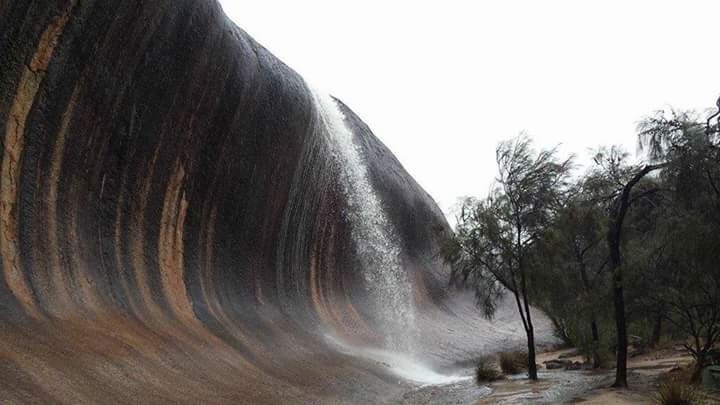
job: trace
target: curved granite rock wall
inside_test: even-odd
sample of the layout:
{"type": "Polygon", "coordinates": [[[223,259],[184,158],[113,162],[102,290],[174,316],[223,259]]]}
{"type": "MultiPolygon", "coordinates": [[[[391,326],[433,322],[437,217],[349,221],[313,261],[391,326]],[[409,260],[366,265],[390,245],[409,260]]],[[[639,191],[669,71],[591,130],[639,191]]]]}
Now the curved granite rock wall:
{"type": "Polygon", "coordinates": [[[426,331],[416,347],[438,368],[500,341],[517,341],[521,333],[476,319],[468,302],[448,304],[443,269],[435,259],[431,224],[445,222],[436,205],[369,130],[344,104],[328,99],[321,103],[302,78],[230,22],[215,1],[182,0],[126,1],[94,0],[0,1],[0,157],[0,399],[22,402],[241,402],[389,400],[404,387],[388,368],[336,348],[335,340],[351,346],[385,347],[391,326],[378,308],[378,293],[367,277],[372,261],[364,260],[354,204],[343,178],[348,160],[339,155],[322,108],[335,108],[352,137],[383,218],[378,225],[385,228],[403,275],[409,282],[414,324],[426,331]]]}

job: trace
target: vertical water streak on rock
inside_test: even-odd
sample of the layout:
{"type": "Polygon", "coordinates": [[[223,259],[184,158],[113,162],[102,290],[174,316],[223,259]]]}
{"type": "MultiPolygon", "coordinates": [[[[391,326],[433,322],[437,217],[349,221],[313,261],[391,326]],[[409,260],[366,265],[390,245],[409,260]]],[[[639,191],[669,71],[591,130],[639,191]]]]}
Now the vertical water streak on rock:
{"type": "MultiPolygon", "coordinates": [[[[186,174],[185,167],[180,161],[176,161],[166,188],[160,220],[159,238],[157,248],[160,279],[163,297],[175,319],[169,319],[160,314],[161,309],[153,304],[151,311],[151,319],[153,323],[164,326],[178,340],[194,346],[211,347],[217,350],[204,351],[200,349],[196,350],[197,355],[207,358],[212,367],[206,364],[197,364],[198,370],[209,375],[216,373],[215,368],[225,370],[223,374],[245,372],[249,374],[257,372],[257,368],[204,325],[202,321],[196,317],[188,288],[185,283],[184,239],[186,217],[188,213],[188,201],[185,188],[186,174]]],[[[146,286],[149,293],[151,286],[146,286]]]]}
{"type": "Polygon", "coordinates": [[[385,324],[386,329],[385,344],[395,350],[412,351],[415,321],[415,313],[412,290],[408,274],[401,265],[400,252],[393,229],[385,214],[381,203],[370,182],[367,167],[364,162],[360,151],[353,141],[353,134],[346,124],[345,117],[334,100],[328,95],[313,91],[322,129],[335,159],[340,162],[340,180],[347,202],[345,214],[351,227],[351,234],[359,260],[362,266],[362,274],[367,288],[381,322],[385,324]]]}
{"type": "Polygon", "coordinates": [[[249,340],[246,332],[241,329],[238,324],[232,321],[219,301],[216,285],[216,274],[214,271],[214,254],[215,230],[217,219],[217,206],[209,199],[204,203],[211,206],[205,210],[209,211],[209,215],[203,215],[203,225],[200,231],[200,275],[199,279],[202,298],[204,300],[207,310],[226,330],[231,332],[235,338],[245,345],[249,340]]]}
{"type": "MultiPolygon", "coordinates": [[[[138,303],[139,300],[134,299],[135,291],[131,291],[129,276],[125,263],[123,259],[124,255],[123,232],[123,205],[125,197],[125,193],[121,193],[118,197],[116,208],[115,220],[113,234],[115,261],[125,296],[129,297],[128,304],[130,308],[136,316],[141,316],[143,312],[143,308],[138,303]]],[[[125,176],[122,177],[121,190],[122,190],[126,180],[125,176]]]]}
{"type": "Polygon", "coordinates": [[[187,201],[184,194],[183,185],[185,177],[183,165],[178,162],[171,176],[166,192],[161,217],[159,247],[159,261],[161,281],[164,295],[174,315],[185,322],[194,323],[195,318],[184,281],[183,242],[184,221],[187,208],[187,201]]]}
{"type": "Polygon", "coordinates": [[[336,320],[332,318],[332,313],[328,307],[328,298],[323,287],[322,262],[320,255],[326,252],[323,248],[322,244],[325,232],[325,225],[319,231],[317,236],[310,250],[308,284],[309,282],[309,295],[315,311],[326,325],[336,324],[336,320]]]}
{"type": "Polygon", "coordinates": [[[144,225],[145,213],[147,207],[154,171],[158,158],[160,148],[156,147],[148,166],[147,172],[144,174],[142,183],[138,194],[135,199],[135,203],[132,209],[132,216],[130,222],[130,252],[134,278],[140,294],[141,304],[147,312],[150,319],[156,320],[162,316],[162,311],[155,301],[153,297],[145,256],[145,250],[146,242],[144,225]]]}
{"type": "Polygon", "coordinates": [[[246,335],[227,315],[218,300],[218,295],[216,285],[216,275],[214,271],[214,254],[215,230],[217,219],[217,206],[210,198],[203,203],[210,206],[203,209],[210,212],[203,216],[203,225],[200,230],[200,275],[199,279],[202,296],[208,311],[221,325],[233,333],[237,339],[244,343],[248,341],[246,335]]]}
{"type": "Polygon", "coordinates": [[[11,106],[3,140],[4,148],[0,173],[0,251],[2,257],[5,280],[14,295],[32,317],[39,317],[40,313],[22,271],[19,244],[19,231],[17,199],[20,188],[20,170],[24,144],[25,125],[55,48],[68,20],[75,1],[67,2],[66,7],[60,15],[55,17],[43,33],[29,65],[23,67],[23,71],[11,106]]]}
{"type": "Polygon", "coordinates": [[[68,307],[72,301],[70,294],[86,294],[86,291],[68,291],[68,288],[72,289],[63,267],[62,254],[58,241],[58,217],[57,213],[58,195],[58,189],[69,126],[77,100],[79,87],[75,86],[67,106],[61,117],[60,127],[52,150],[50,170],[47,181],[46,219],[48,240],[47,253],[49,257],[49,271],[52,282],[52,286],[56,300],[63,305],[60,309],[53,305],[54,309],[69,313],[68,307]]]}
{"type": "MultiPolygon", "coordinates": [[[[215,304],[217,295],[214,284],[213,263],[213,249],[216,215],[217,209],[215,205],[211,205],[210,209],[205,207],[204,211],[209,211],[209,214],[203,216],[199,239],[200,261],[200,275],[199,279],[201,292],[206,303],[208,310],[216,319],[220,320],[220,317],[216,310],[215,304]]],[[[203,205],[211,204],[208,198],[203,205]]]]}
{"type": "Polygon", "coordinates": [[[37,317],[39,313],[35,303],[33,295],[22,272],[19,245],[19,228],[17,212],[17,201],[20,175],[19,170],[23,146],[23,136],[25,123],[41,80],[36,73],[25,67],[10,112],[3,141],[4,145],[4,151],[0,176],[0,250],[2,257],[5,280],[13,294],[31,316],[37,317]]]}
{"type": "Polygon", "coordinates": [[[310,294],[314,307],[326,324],[335,326],[334,334],[350,340],[358,339],[363,342],[373,341],[374,330],[357,311],[348,293],[353,288],[346,288],[342,282],[342,273],[337,271],[337,264],[333,259],[337,237],[334,224],[323,222],[323,228],[319,230],[310,264],[310,294]]]}
{"type": "MultiPolygon", "coordinates": [[[[85,294],[79,294],[75,297],[79,300],[79,304],[85,311],[92,312],[104,311],[108,309],[108,305],[98,294],[91,276],[87,272],[89,265],[84,255],[85,250],[81,245],[82,238],[80,238],[78,229],[79,227],[77,215],[79,211],[80,200],[76,198],[65,208],[64,213],[67,230],[67,238],[68,258],[69,266],[76,275],[76,281],[80,284],[80,289],[85,294]]],[[[77,186],[71,186],[69,194],[75,196],[81,195],[77,190],[77,186]]]]}
{"type": "MultiPolygon", "coordinates": [[[[313,137],[309,137],[308,142],[303,143],[300,156],[294,169],[287,193],[286,203],[283,209],[279,235],[283,235],[277,242],[275,261],[275,289],[278,293],[281,305],[286,303],[286,291],[301,290],[299,283],[305,282],[308,287],[304,290],[310,294],[310,285],[312,278],[305,280],[304,275],[311,261],[312,248],[308,250],[303,243],[307,237],[304,233],[304,229],[311,229],[312,224],[307,223],[310,219],[306,212],[317,208],[317,201],[304,193],[308,192],[306,182],[309,173],[319,169],[313,163],[312,159],[316,151],[317,146],[313,137]]],[[[313,186],[323,189],[324,178],[315,178],[316,182],[313,186]]],[[[313,305],[312,296],[309,296],[310,304],[313,305]]]]}

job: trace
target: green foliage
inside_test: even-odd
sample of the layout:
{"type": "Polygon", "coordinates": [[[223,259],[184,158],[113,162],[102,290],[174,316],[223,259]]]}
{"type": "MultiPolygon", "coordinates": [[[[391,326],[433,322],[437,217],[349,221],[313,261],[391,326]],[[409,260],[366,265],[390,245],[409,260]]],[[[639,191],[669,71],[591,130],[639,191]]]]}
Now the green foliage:
{"type": "MultiPolygon", "coordinates": [[[[474,289],[478,304],[486,316],[492,317],[501,296],[508,291],[513,295],[529,338],[532,325],[527,307],[532,304],[541,308],[552,321],[556,335],[569,345],[577,347],[597,366],[608,364],[623,339],[614,339],[622,324],[630,334],[639,336],[644,345],[656,345],[663,341],[682,341],[696,360],[699,369],[710,362],[712,349],[720,343],[720,268],[717,264],[720,247],[720,128],[717,122],[718,113],[703,121],[696,113],[672,111],[655,115],[643,121],[638,128],[640,145],[649,161],[633,165],[628,154],[618,147],[600,147],[594,154],[594,166],[570,182],[571,161],[558,158],[556,149],[534,151],[530,138],[524,135],[502,143],[497,147],[498,178],[490,194],[484,199],[467,198],[463,203],[454,233],[441,238],[441,254],[452,270],[451,281],[455,285],[474,289]]],[[[668,394],[678,387],[665,387],[668,394]]]]}
{"type": "Polygon", "coordinates": [[[485,316],[490,319],[496,310],[496,306],[506,290],[502,287],[507,284],[508,275],[506,269],[500,264],[502,252],[499,246],[492,246],[497,243],[500,225],[495,214],[497,208],[491,199],[481,200],[467,198],[463,203],[457,226],[453,235],[443,235],[441,247],[441,254],[444,260],[452,265],[451,283],[459,287],[465,287],[472,288],[475,292],[478,306],[482,309],[485,316]]]}
{"type": "Polygon", "coordinates": [[[537,294],[536,287],[532,284],[536,268],[531,257],[533,249],[552,222],[557,203],[564,192],[572,160],[559,160],[555,149],[534,151],[530,137],[522,135],[514,139],[501,143],[495,151],[499,174],[496,186],[490,196],[483,200],[465,199],[454,235],[445,235],[441,244],[441,255],[452,267],[451,284],[474,288],[478,304],[487,317],[491,317],[495,311],[499,299],[505,291],[510,291],[514,296],[518,311],[526,333],[530,358],[528,373],[530,379],[537,379],[537,371],[534,362],[534,329],[530,308],[532,298],[537,294]]]}
{"type": "Polygon", "coordinates": [[[475,289],[478,303],[487,317],[491,317],[502,294],[508,290],[520,296],[522,301],[532,295],[532,286],[528,285],[532,269],[529,257],[531,248],[540,238],[551,222],[557,203],[564,189],[572,160],[559,160],[555,149],[534,152],[530,138],[523,135],[498,145],[497,156],[499,175],[496,186],[486,199],[466,198],[462,205],[454,234],[442,237],[441,255],[452,267],[451,283],[475,289]]]}
{"type": "Polygon", "coordinates": [[[509,375],[518,374],[527,370],[529,361],[527,352],[519,351],[512,351],[508,352],[502,352],[498,354],[498,361],[501,369],[504,374],[509,375]]]}
{"type": "Polygon", "coordinates": [[[708,364],[712,347],[720,341],[720,268],[717,264],[717,253],[720,249],[720,133],[717,126],[699,120],[695,114],[672,111],[670,114],[658,113],[641,124],[640,143],[646,145],[651,158],[670,162],[658,180],[667,191],[657,205],[656,214],[649,223],[647,240],[638,251],[646,264],[638,266],[639,287],[652,290],[654,294],[641,295],[639,302],[647,308],[660,308],[666,321],[691,340],[686,347],[698,363],[693,379],[698,379],[701,368],[708,364]]]}
{"type": "Polygon", "coordinates": [[[607,309],[609,280],[606,276],[607,258],[605,212],[601,203],[609,188],[594,176],[590,175],[579,179],[571,186],[556,213],[553,224],[545,233],[534,250],[534,260],[542,270],[535,274],[539,277],[534,281],[539,287],[537,305],[544,310],[553,323],[555,333],[566,345],[580,348],[588,359],[592,359],[596,366],[600,366],[601,361],[599,352],[604,324],[612,316],[607,309]]]}
{"type": "Polygon", "coordinates": [[[478,385],[482,385],[483,383],[495,381],[503,378],[502,374],[500,373],[491,357],[482,357],[478,359],[475,368],[475,373],[476,381],[478,385]]]}

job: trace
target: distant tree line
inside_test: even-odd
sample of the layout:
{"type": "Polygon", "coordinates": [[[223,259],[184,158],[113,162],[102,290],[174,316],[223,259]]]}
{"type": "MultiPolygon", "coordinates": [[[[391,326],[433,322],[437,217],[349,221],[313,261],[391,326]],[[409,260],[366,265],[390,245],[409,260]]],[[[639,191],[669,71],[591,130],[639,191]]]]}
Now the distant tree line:
{"type": "Polygon", "coordinates": [[[580,347],[594,368],[608,363],[614,356],[617,387],[627,387],[628,337],[648,346],[679,340],[695,360],[694,380],[699,379],[703,368],[714,360],[720,340],[720,132],[716,112],[703,119],[696,112],[660,112],[642,121],[637,130],[643,164],[630,163],[629,155],[617,146],[599,147],[594,153],[593,164],[582,173],[574,173],[574,157],[560,158],[557,148],[534,150],[531,138],[524,134],[499,144],[496,153],[499,174],[487,198],[466,198],[460,208],[454,233],[437,228],[441,238],[441,255],[452,268],[451,284],[473,289],[484,314],[491,318],[502,295],[511,293],[527,336],[529,378],[536,380],[535,333],[530,306],[542,308],[552,322],[557,336],[569,345],[580,347]]]}

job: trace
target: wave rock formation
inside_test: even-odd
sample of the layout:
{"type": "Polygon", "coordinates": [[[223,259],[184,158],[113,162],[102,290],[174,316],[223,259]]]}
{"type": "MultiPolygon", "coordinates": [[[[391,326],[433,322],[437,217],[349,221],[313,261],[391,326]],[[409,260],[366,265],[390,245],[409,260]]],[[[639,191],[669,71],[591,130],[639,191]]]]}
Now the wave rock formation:
{"type": "Polygon", "coordinates": [[[342,103],[313,89],[298,75],[229,21],[215,1],[189,0],[121,1],[99,0],[0,1],[0,400],[19,402],[103,403],[185,403],[372,402],[389,402],[413,385],[451,379],[454,364],[495,346],[522,342],[521,328],[502,319],[492,324],[476,317],[471,298],[447,294],[447,271],[435,256],[434,224],[447,226],[437,206],[360,119],[342,103]]]}

